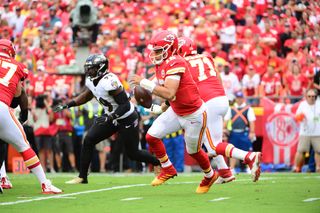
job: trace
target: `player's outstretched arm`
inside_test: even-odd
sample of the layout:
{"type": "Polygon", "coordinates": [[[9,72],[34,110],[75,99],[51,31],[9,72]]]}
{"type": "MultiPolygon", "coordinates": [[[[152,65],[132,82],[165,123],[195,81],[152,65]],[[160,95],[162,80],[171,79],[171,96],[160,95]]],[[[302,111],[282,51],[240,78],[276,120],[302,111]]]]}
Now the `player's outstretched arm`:
{"type": "Polygon", "coordinates": [[[86,87],[85,87],[83,91],[81,93],[66,104],[60,104],[54,107],[53,110],[54,112],[58,112],[63,110],[67,108],[72,108],[70,107],[78,106],[84,104],[89,101],[93,98],[93,95],[91,91],[86,87]]]}
{"type": "Polygon", "coordinates": [[[145,89],[149,90],[152,93],[158,96],[170,101],[175,99],[175,95],[179,86],[180,81],[180,77],[175,78],[175,76],[169,77],[167,77],[165,81],[164,86],[156,85],[154,82],[144,78],[138,75],[131,75],[129,80],[131,84],[135,85],[139,85],[145,89]]]}

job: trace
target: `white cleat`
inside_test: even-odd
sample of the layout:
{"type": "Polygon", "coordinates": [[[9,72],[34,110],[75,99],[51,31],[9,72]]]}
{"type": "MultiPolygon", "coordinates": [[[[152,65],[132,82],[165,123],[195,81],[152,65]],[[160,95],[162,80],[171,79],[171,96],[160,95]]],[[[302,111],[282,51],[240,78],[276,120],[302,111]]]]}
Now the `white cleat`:
{"type": "Polygon", "coordinates": [[[62,193],[62,190],[58,188],[53,185],[52,184],[50,180],[46,180],[45,182],[41,184],[42,188],[42,194],[58,194],[62,193]]]}
{"type": "Polygon", "coordinates": [[[253,182],[259,181],[258,180],[260,176],[261,171],[260,164],[262,156],[261,152],[256,152],[255,155],[254,160],[253,158],[252,163],[249,163],[249,166],[251,170],[251,175],[253,182]]]}
{"type": "Polygon", "coordinates": [[[215,184],[223,184],[231,182],[235,180],[235,176],[233,175],[230,176],[225,178],[224,178],[220,176],[218,178],[214,183],[215,184]]]}
{"type": "Polygon", "coordinates": [[[1,187],[4,189],[11,189],[12,188],[12,184],[7,176],[6,177],[2,177],[1,180],[1,187]]]}

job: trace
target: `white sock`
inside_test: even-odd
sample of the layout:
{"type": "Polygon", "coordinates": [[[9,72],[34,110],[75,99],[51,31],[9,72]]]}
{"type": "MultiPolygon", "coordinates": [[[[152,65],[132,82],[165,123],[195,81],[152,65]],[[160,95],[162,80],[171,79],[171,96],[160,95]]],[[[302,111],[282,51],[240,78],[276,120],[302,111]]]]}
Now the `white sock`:
{"type": "Polygon", "coordinates": [[[209,172],[205,173],[205,177],[207,178],[211,178],[212,177],[214,173],[213,174],[213,170],[212,168],[209,172]]]}
{"type": "Polygon", "coordinates": [[[38,180],[41,184],[45,182],[47,179],[43,169],[40,163],[39,165],[31,169],[32,173],[34,173],[38,179],[38,180]]]}
{"type": "Polygon", "coordinates": [[[243,160],[244,160],[246,156],[248,153],[249,152],[245,151],[239,149],[235,147],[234,147],[232,151],[232,155],[231,157],[236,159],[243,160]]]}
{"type": "Polygon", "coordinates": [[[6,171],[5,165],[5,161],[4,160],[0,170],[0,177],[6,177],[7,176],[6,171]]]}
{"type": "Polygon", "coordinates": [[[214,160],[216,164],[218,169],[228,169],[228,167],[225,161],[223,156],[221,155],[219,155],[213,158],[213,160],[214,160]]]}
{"type": "Polygon", "coordinates": [[[168,167],[172,165],[171,161],[168,159],[166,162],[162,163],[161,164],[162,169],[163,168],[168,167]]]}

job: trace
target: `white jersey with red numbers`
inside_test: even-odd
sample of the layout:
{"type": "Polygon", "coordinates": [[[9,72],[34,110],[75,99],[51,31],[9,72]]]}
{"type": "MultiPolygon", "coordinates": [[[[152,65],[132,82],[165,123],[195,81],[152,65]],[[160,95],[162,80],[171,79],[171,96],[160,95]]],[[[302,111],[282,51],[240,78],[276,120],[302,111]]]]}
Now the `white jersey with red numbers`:
{"type": "Polygon", "coordinates": [[[28,71],[23,64],[20,63],[9,57],[4,56],[0,56],[0,101],[4,103],[9,106],[10,106],[12,100],[15,94],[17,86],[20,81],[28,77],[28,71]]]}
{"type": "Polygon", "coordinates": [[[193,79],[196,83],[198,87],[201,98],[206,102],[211,99],[217,97],[221,96],[225,96],[224,87],[223,89],[222,83],[221,83],[219,78],[220,78],[219,74],[215,68],[213,59],[211,56],[203,54],[196,54],[198,55],[189,56],[185,57],[186,61],[188,62],[193,79]]]}
{"type": "Polygon", "coordinates": [[[186,61],[180,56],[175,55],[165,60],[160,66],[156,66],[156,76],[160,85],[164,85],[166,77],[174,75],[178,75],[181,77],[178,89],[176,93],[176,96],[174,100],[170,101],[170,105],[175,113],[180,116],[189,115],[196,111],[201,107],[202,103],[198,89],[193,79],[189,69],[186,61]]]}

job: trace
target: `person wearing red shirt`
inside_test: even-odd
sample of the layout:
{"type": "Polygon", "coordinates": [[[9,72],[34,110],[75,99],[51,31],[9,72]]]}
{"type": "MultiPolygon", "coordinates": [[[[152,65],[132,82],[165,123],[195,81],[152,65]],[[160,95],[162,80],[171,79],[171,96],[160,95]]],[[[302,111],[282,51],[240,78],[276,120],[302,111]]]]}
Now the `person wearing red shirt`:
{"type": "Polygon", "coordinates": [[[209,155],[216,156],[216,161],[220,178],[215,183],[224,183],[232,181],[234,178],[230,170],[227,166],[222,156],[244,160],[252,170],[252,178],[254,182],[258,180],[260,175],[260,171],[259,162],[262,154],[258,152],[255,153],[245,152],[227,144],[222,142],[223,126],[223,118],[227,112],[229,107],[228,97],[226,95],[221,81],[219,72],[215,69],[213,58],[206,54],[197,54],[196,46],[191,38],[183,37],[179,39],[180,47],[178,53],[185,58],[188,63],[192,76],[198,87],[201,98],[204,100],[207,106],[208,118],[208,126],[209,132],[205,132],[208,138],[205,142],[205,145],[208,151],[209,155]],[[225,151],[224,147],[229,147],[230,153],[225,151]]]}
{"type": "MultiPolygon", "coordinates": [[[[0,39],[0,110],[0,118],[1,122],[0,127],[0,139],[14,146],[15,148],[22,156],[26,165],[38,179],[41,185],[43,195],[44,194],[55,194],[62,193],[62,191],[51,184],[51,182],[47,179],[43,169],[37,156],[30,146],[29,142],[26,140],[26,136],[22,126],[9,107],[12,101],[14,96],[20,96],[22,93],[22,82],[28,77],[28,71],[25,66],[14,59],[15,55],[15,50],[11,41],[4,39],[0,39]]],[[[27,98],[24,92],[26,100],[27,98]]]]}
{"type": "Polygon", "coordinates": [[[285,87],[288,97],[289,95],[290,101],[291,103],[295,103],[301,100],[302,97],[307,88],[309,82],[306,76],[301,73],[301,71],[300,66],[296,63],[294,64],[292,64],[289,69],[289,72],[285,78],[285,87]]]}
{"type": "Polygon", "coordinates": [[[276,100],[277,100],[277,98],[280,94],[281,83],[280,80],[280,76],[279,74],[274,72],[274,68],[273,67],[269,65],[267,68],[267,71],[263,76],[261,80],[260,92],[260,96],[264,96],[271,97],[271,99],[276,100]]]}
{"type": "Polygon", "coordinates": [[[266,56],[262,54],[262,47],[258,46],[257,46],[255,50],[256,50],[256,55],[251,56],[249,59],[249,63],[253,65],[257,73],[261,76],[265,73],[267,65],[268,60],[266,56]]]}
{"type": "Polygon", "coordinates": [[[193,80],[188,66],[186,62],[181,56],[177,55],[178,47],[178,39],[176,35],[169,31],[163,30],[155,34],[150,41],[151,52],[149,56],[153,64],[156,65],[156,76],[155,81],[157,81],[158,85],[154,82],[137,75],[130,76],[130,83],[133,85],[138,85],[156,95],[165,99],[170,107],[156,119],[146,134],[146,140],[154,153],[161,163],[161,173],[152,181],[151,185],[155,186],[160,185],[177,175],[177,171],[172,164],[166,152],[165,147],[161,139],[172,132],[176,132],[181,129],[184,129],[184,134],[187,152],[197,161],[204,173],[204,177],[200,184],[196,189],[196,193],[207,193],[212,185],[219,176],[212,168],[207,155],[201,148],[205,138],[205,132],[207,120],[207,115],[206,108],[200,96],[197,86],[193,80]]]}

